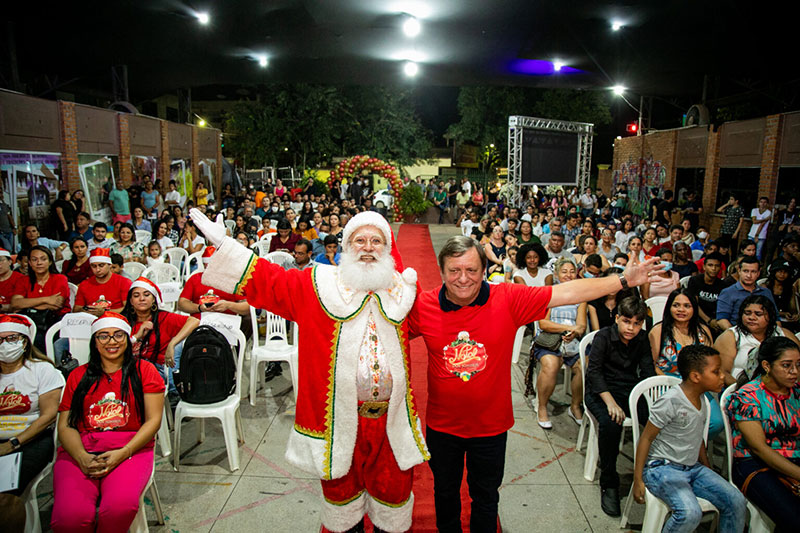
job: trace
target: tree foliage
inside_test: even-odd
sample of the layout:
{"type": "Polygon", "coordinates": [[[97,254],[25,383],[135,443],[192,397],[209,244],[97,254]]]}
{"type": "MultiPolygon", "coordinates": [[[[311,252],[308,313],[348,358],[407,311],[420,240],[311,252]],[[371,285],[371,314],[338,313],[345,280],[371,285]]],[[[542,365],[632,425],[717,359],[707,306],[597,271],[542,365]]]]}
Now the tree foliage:
{"type": "Polygon", "coordinates": [[[315,166],[335,156],[344,157],[362,153],[401,164],[410,164],[428,156],[431,146],[430,133],[422,125],[414,109],[408,91],[382,87],[355,87],[349,88],[305,84],[269,85],[257,101],[239,102],[228,115],[225,130],[227,143],[233,155],[246,158],[248,166],[277,165],[278,161],[292,155],[303,168],[315,166]]]}

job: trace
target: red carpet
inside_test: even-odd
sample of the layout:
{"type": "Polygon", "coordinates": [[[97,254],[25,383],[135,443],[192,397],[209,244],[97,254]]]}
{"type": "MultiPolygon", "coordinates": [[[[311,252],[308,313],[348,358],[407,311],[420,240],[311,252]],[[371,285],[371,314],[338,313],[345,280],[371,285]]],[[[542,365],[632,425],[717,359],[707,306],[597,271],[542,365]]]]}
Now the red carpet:
{"type": "MultiPolygon", "coordinates": [[[[396,240],[405,268],[413,268],[417,271],[420,286],[424,292],[441,286],[441,277],[427,225],[417,224],[404,224],[399,227],[396,240]]],[[[436,532],[434,499],[433,498],[433,477],[427,463],[414,468],[414,489],[415,501],[412,531],[418,533],[436,532]]],[[[427,399],[427,351],[421,337],[411,341],[411,381],[417,402],[417,408],[422,421],[423,429],[425,428],[427,399]]],[[[464,531],[469,531],[469,498],[465,481],[462,481],[462,526],[464,531]]]]}

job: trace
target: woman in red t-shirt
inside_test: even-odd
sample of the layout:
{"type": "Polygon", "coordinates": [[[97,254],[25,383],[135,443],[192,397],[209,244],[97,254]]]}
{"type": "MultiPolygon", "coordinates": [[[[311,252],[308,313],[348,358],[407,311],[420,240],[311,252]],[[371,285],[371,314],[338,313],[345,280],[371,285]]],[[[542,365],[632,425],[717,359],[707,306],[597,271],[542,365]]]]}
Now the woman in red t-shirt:
{"type": "Polygon", "coordinates": [[[70,311],[68,278],[57,272],[50,250],[43,246],[34,246],[30,251],[29,261],[28,280],[18,286],[19,294],[12,295],[12,303],[17,310],[30,317],[37,327],[37,331],[34,344],[40,351],[45,352],[44,338],[48,329],[70,311]]]}
{"type": "Polygon", "coordinates": [[[174,368],[176,359],[175,355],[176,347],[193,331],[198,327],[199,322],[197,318],[161,310],[162,298],[157,285],[147,278],[141,277],[132,282],[122,314],[132,325],[132,339],[134,356],[149,361],[161,370],[164,364],[174,368]]]}
{"type": "Polygon", "coordinates": [[[70,373],[59,409],[58,434],[61,442],[53,472],[54,499],[51,527],[55,532],[85,529],[89,531],[114,532],[127,532],[138,511],[140,497],[150,477],[154,463],[154,437],[160,427],[164,400],[164,384],[161,376],[152,364],[134,357],[129,337],[131,330],[125,318],[116,313],[106,312],[92,323],[89,362],[70,373]]]}

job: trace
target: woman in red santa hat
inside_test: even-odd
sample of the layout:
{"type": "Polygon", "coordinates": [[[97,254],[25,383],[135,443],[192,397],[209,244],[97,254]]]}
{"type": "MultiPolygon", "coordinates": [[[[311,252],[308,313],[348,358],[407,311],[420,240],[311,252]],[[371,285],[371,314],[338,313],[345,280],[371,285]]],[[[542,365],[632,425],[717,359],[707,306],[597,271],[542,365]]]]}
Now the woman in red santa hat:
{"type": "Polygon", "coordinates": [[[317,265],[312,269],[286,270],[259,257],[225,234],[221,216],[214,224],[195,208],[190,216],[217,250],[203,274],[203,282],[219,289],[246,297],[251,306],[266,309],[299,324],[299,367],[296,414],[286,453],[288,462],[319,477],[323,492],[322,515],[324,531],[363,531],[363,516],[368,514],[377,531],[401,532],[410,529],[413,505],[412,467],[429,459],[410,385],[406,317],[416,298],[416,273],[411,268],[403,272],[399,254],[393,257],[392,232],[386,220],[376,212],[362,212],[349,221],[342,233],[343,252],[339,266],[317,265]]]}
{"type": "Polygon", "coordinates": [[[52,531],[122,533],[128,530],[138,510],[140,497],[152,473],[154,457],[154,438],[160,426],[164,399],[164,382],[158,371],[150,362],[134,357],[130,340],[131,328],[123,315],[107,311],[92,323],[89,362],[75,369],[69,376],[59,409],[58,432],[61,444],[53,471],[54,502],[51,525],[52,531]]]}
{"type": "Polygon", "coordinates": [[[28,485],[53,458],[53,438],[52,425],[55,419],[64,382],[63,376],[46,357],[33,346],[33,323],[27,316],[13,314],[0,315],[0,457],[17,452],[21,453],[18,488],[0,494],[0,524],[9,531],[22,531],[25,523],[25,504],[20,497],[28,485]]]}

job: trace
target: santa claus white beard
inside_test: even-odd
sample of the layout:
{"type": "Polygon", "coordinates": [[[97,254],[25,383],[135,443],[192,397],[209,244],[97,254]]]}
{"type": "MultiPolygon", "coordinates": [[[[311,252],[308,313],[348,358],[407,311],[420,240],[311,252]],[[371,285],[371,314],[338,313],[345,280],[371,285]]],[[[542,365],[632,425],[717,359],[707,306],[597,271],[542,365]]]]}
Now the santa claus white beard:
{"type": "Polygon", "coordinates": [[[389,253],[385,253],[381,256],[376,256],[372,254],[359,253],[350,250],[342,252],[338,268],[338,275],[344,286],[350,289],[360,291],[375,291],[392,287],[395,268],[394,259],[389,253]],[[377,259],[371,262],[360,261],[359,256],[371,255],[377,259]]]}

